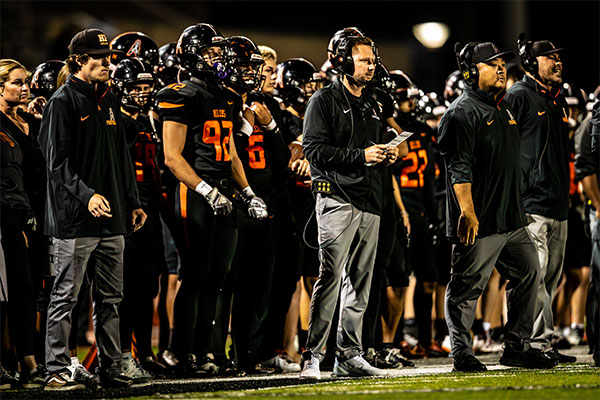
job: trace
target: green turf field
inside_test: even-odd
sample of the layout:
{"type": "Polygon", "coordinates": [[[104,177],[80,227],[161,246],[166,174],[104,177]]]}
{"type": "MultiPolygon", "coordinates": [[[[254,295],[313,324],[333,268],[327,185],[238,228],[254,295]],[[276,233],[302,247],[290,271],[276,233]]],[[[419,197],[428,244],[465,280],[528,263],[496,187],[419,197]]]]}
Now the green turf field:
{"type": "Polygon", "coordinates": [[[540,399],[552,400],[565,399],[600,399],[600,370],[587,364],[560,365],[552,370],[535,371],[519,369],[511,369],[497,370],[474,374],[448,373],[398,377],[382,379],[342,380],[333,382],[255,390],[218,392],[210,393],[191,393],[167,395],[158,395],[154,398],[171,398],[175,399],[208,398],[215,399],[228,398],[257,399],[274,398],[297,399],[335,399],[339,400],[386,399],[540,399]]]}

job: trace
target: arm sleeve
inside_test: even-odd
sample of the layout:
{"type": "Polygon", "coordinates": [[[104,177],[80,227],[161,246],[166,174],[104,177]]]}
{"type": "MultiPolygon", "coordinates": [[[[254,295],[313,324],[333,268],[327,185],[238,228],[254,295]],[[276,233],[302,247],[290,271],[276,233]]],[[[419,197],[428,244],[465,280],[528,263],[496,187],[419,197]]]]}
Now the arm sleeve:
{"type": "Polygon", "coordinates": [[[314,95],[309,102],[304,120],[303,129],[304,134],[303,139],[303,150],[306,157],[311,164],[318,168],[357,167],[364,165],[365,159],[364,150],[360,148],[337,147],[332,145],[330,138],[334,136],[333,129],[335,129],[330,123],[333,117],[333,112],[331,107],[327,107],[321,96],[315,97],[314,95]]]}
{"type": "Polygon", "coordinates": [[[70,131],[77,129],[76,122],[72,121],[73,112],[67,107],[62,99],[56,98],[49,101],[45,107],[38,140],[46,161],[48,173],[56,186],[62,187],[70,194],[76,198],[86,207],[95,190],[87,186],[70,165],[70,131]]]}
{"type": "Polygon", "coordinates": [[[474,148],[474,142],[475,136],[474,131],[468,122],[466,116],[453,110],[448,115],[440,126],[439,147],[446,164],[449,177],[452,184],[472,182],[473,177],[472,170],[475,161],[474,148]]]}

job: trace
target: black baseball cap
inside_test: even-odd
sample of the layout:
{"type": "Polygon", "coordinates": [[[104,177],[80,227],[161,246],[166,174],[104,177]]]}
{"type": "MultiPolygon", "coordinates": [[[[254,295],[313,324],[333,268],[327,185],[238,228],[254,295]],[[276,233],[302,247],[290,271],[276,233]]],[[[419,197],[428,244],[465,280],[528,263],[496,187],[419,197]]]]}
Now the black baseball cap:
{"type": "Polygon", "coordinates": [[[120,51],[110,49],[108,38],[102,30],[94,28],[90,28],[79,32],[73,37],[68,47],[70,54],[107,55],[111,53],[120,52],[120,51]]]}
{"type": "Polygon", "coordinates": [[[537,41],[532,44],[530,52],[535,57],[539,56],[543,56],[564,51],[564,48],[556,48],[552,42],[545,40],[537,41]]]}
{"type": "Polygon", "coordinates": [[[511,52],[500,52],[494,44],[490,42],[484,42],[476,45],[473,49],[472,58],[471,62],[474,64],[490,61],[497,58],[503,58],[506,62],[514,58],[515,54],[511,52]]]}

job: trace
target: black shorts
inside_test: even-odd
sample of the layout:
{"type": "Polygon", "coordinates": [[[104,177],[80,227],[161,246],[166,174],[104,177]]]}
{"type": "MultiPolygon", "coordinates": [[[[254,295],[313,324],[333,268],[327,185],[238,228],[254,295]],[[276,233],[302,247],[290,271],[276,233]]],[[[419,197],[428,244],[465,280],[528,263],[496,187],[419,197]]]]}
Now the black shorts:
{"type": "Polygon", "coordinates": [[[409,279],[411,274],[410,264],[406,261],[406,247],[408,243],[407,238],[406,230],[404,226],[401,222],[397,223],[396,238],[391,258],[387,270],[386,269],[387,286],[392,287],[407,287],[409,283],[409,279]]]}
{"type": "Polygon", "coordinates": [[[579,268],[590,265],[591,257],[591,239],[586,235],[584,221],[579,213],[574,208],[570,208],[568,216],[568,234],[566,244],[564,264],[564,268],[579,268]]]}
{"type": "Polygon", "coordinates": [[[411,233],[410,236],[410,245],[408,249],[408,261],[414,274],[418,281],[423,282],[436,282],[439,276],[436,262],[435,249],[432,243],[432,239],[430,234],[429,225],[426,217],[416,213],[410,214],[411,233]]]}

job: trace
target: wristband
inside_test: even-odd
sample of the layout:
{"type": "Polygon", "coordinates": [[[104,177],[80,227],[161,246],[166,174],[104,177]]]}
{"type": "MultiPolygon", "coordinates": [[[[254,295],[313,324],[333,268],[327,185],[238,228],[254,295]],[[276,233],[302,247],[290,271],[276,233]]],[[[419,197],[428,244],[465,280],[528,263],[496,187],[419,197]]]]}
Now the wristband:
{"type": "Polygon", "coordinates": [[[268,125],[261,125],[266,131],[270,131],[274,130],[277,126],[276,122],[275,122],[274,118],[272,118],[268,125]]]}
{"type": "Polygon", "coordinates": [[[213,188],[205,181],[202,181],[196,186],[195,191],[200,194],[204,197],[210,193],[213,188]]]}
{"type": "Polygon", "coordinates": [[[247,136],[251,136],[253,132],[253,127],[246,119],[242,117],[242,125],[239,130],[240,132],[245,134],[247,136]]]}
{"type": "Polygon", "coordinates": [[[242,190],[244,197],[249,198],[254,197],[256,196],[251,187],[249,186],[248,186],[242,190]]]}

